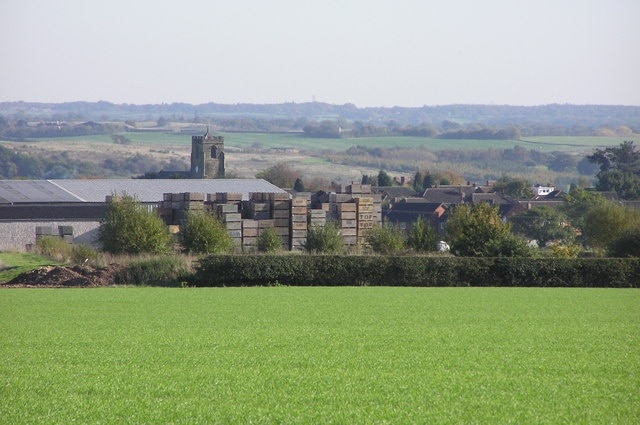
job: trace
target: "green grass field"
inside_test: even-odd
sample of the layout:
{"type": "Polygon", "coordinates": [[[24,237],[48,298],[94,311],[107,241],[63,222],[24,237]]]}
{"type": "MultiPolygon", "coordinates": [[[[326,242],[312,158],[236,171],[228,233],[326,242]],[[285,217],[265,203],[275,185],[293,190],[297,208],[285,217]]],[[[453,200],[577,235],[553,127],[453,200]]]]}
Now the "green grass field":
{"type": "Polygon", "coordinates": [[[43,257],[39,255],[30,253],[12,252],[0,252],[0,282],[5,282],[9,281],[22,273],[30,271],[38,267],[48,265],[56,265],[59,263],[43,257]]]}
{"type": "Polygon", "coordinates": [[[119,288],[49,290],[10,289],[0,290],[0,415],[2,423],[223,423],[405,423],[640,424],[640,294],[637,290],[498,288],[399,288],[369,287],[317,288],[267,287],[202,289],[119,288]]]}
{"type": "MultiPolygon", "coordinates": [[[[221,133],[225,138],[225,144],[231,147],[248,148],[254,145],[265,148],[282,147],[311,151],[330,150],[343,151],[357,145],[386,148],[396,147],[413,148],[424,148],[435,151],[446,149],[504,149],[516,146],[548,152],[555,151],[580,151],[591,152],[596,148],[618,145],[623,142],[625,138],[615,137],[580,137],[576,136],[538,137],[527,138],[523,141],[505,140],[449,140],[419,137],[372,137],[333,139],[308,138],[299,133],[221,133]]],[[[191,139],[189,135],[174,133],[151,132],[123,133],[129,139],[136,145],[167,146],[185,145],[190,147],[191,139]]],[[[84,136],[55,139],[40,139],[41,142],[81,141],[111,143],[111,137],[107,135],[84,136]]]]}

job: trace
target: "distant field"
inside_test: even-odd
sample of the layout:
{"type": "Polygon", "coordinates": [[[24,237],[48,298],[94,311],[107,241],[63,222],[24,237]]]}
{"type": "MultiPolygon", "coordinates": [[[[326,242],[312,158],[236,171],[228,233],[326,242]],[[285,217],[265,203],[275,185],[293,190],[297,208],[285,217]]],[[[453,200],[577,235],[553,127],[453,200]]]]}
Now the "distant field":
{"type": "Polygon", "coordinates": [[[225,142],[231,146],[248,147],[256,143],[266,147],[292,147],[307,150],[320,150],[324,149],[339,150],[345,150],[352,146],[359,145],[371,147],[386,147],[425,148],[429,150],[458,149],[504,149],[519,146],[529,149],[535,149],[547,151],[591,151],[598,147],[617,145],[622,142],[625,138],[609,137],[550,137],[528,138],[524,141],[490,140],[449,140],[415,137],[378,137],[335,139],[310,139],[297,134],[268,134],[230,133],[225,135],[225,142]]]}
{"type": "MultiPolygon", "coordinates": [[[[417,137],[374,137],[335,139],[312,139],[305,137],[298,133],[219,133],[225,137],[225,144],[232,147],[245,148],[255,147],[270,148],[277,147],[296,148],[302,150],[322,150],[327,149],[340,151],[345,150],[352,146],[361,145],[371,147],[388,147],[425,148],[431,150],[454,149],[502,149],[520,146],[529,149],[537,149],[545,151],[586,151],[591,152],[595,148],[620,144],[626,138],[616,137],[579,137],[567,136],[526,138],[526,141],[490,140],[447,140],[417,137]]],[[[191,140],[191,135],[158,132],[150,133],[123,133],[137,145],[190,146],[191,140]]],[[[111,143],[111,136],[103,135],[97,136],[86,136],[58,139],[45,139],[39,140],[48,142],[81,141],[111,143]]]]}
{"type": "Polygon", "coordinates": [[[222,424],[267,423],[524,423],[547,424],[570,423],[640,423],[640,294],[637,290],[512,288],[394,288],[374,287],[305,288],[299,287],[194,289],[122,288],[49,290],[7,289],[0,291],[0,408],[3,423],[218,423],[222,424]]]}

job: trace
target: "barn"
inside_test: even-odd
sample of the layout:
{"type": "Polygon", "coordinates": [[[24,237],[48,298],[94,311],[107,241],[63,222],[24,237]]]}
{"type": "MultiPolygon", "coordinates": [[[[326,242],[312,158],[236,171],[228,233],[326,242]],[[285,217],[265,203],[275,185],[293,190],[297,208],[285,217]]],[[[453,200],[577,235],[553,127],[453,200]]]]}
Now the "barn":
{"type": "Polygon", "coordinates": [[[37,235],[51,234],[60,236],[75,243],[93,244],[96,240],[98,228],[106,210],[106,200],[109,196],[126,194],[134,197],[140,202],[154,208],[162,201],[164,193],[182,193],[186,192],[211,193],[240,193],[243,200],[248,200],[251,193],[286,193],[285,191],[262,179],[105,179],[70,180],[0,180],[0,250],[24,251],[33,246],[37,235]]]}

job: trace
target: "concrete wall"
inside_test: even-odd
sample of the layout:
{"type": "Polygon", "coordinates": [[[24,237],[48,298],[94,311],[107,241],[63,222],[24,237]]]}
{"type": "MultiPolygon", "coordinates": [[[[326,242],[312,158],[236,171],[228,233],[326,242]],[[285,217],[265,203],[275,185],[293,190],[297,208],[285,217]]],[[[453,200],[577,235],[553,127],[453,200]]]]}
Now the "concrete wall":
{"type": "Polygon", "coordinates": [[[0,250],[7,251],[26,251],[28,245],[34,245],[36,237],[36,227],[41,226],[51,227],[57,232],[59,226],[72,226],[74,239],[73,242],[77,244],[85,244],[97,246],[97,239],[98,229],[101,224],[97,221],[20,221],[4,222],[0,221],[0,250]]]}

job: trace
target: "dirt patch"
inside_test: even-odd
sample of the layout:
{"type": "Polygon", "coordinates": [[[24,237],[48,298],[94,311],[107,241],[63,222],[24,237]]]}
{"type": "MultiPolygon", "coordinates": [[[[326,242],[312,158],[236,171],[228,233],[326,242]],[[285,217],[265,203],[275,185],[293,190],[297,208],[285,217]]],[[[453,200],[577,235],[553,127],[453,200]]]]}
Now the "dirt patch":
{"type": "Polygon", "coordinates": [[[4,283],[0,283],[1,287],[32,287],[53,288],[76,287],[101,287],[113,285],[116,274],[121,270],[122,265],[112,264],[103,268],[95,268],[83,266],[63,267],[45,266],[20,275],[8,282],[4,283]]]}

